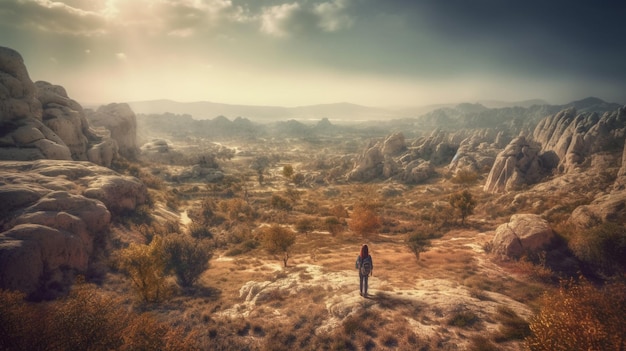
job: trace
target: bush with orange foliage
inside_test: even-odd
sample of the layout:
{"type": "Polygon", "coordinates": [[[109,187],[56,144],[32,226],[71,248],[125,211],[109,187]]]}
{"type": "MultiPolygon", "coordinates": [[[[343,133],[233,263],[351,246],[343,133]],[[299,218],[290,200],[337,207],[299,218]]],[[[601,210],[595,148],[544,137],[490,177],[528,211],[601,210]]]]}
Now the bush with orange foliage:
{"type": "Polygon", "coordinates": [[[526,340],[529,351],[533,351],[620,350],[626,350],[626,284],[622,282],[609,283],[601,288],[597,288],[588,282],[576,283],[569,281],[561,286],[557,293],[545,293],[541,311],[530,322],[531,335],[526,340]]]}
{"type": "Polygon", "coordinates": [[[99,291],[93,284],[77,284],[69,296],[61,300],[42,303],[32,303],[24,300],[24,295],[18,292],[0,291],[0,350],[87,350],[195,350],[199,349],[195,343],[195,334],[190,333],[186,335],[182,329],[160,322],[149,313],[136,314],[123,307],[122,300],[99,291]]]}

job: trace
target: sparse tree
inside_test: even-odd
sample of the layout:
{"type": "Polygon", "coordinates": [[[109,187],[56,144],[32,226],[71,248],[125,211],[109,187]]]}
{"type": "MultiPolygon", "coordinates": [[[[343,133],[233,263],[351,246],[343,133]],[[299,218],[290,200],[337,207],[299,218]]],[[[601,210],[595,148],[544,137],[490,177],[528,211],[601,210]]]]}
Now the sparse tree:
{"type": "Polygon", "coordinates": [[[461,218],[461,224],[464,225],[465,223],[465,219],[467,216],[472,214],[474,209],[476,205],[476,202],[471,193],[467,189],[462,191],[451,195],[449,201],[451,205],[459,215],[461,218]]]}
{"type": "Polygon", "coordinates": [[[263,231],[261,243],[263,247],[271,254],[282,255],[282,259],[285,267],[287,267],[287,263],[290,256],[290,250],[296,240],[296,233],[289,229],[290,228],[283,227],[277,224],[274,224],[263,231]]]}
{"type": "Polygon", "coordinates": [[[418,262],[419,258],[421,252],[426,252],[431,245],[431,239],[435,236],[432,234],[427,234],[424,232],[415,232],[408,235],[406,240],[406,244],[409,249],[415,256],[418,262]]]}
{"type": "Polygon", "coordinates": [[[166,255],[167,269],[172,271],[176,277],[179,285],[183,287],[189,287],[195,284],[202,273],[208,269],[209,265],[209,261],[213,254],[210,242],[206,239],[196,239],[184,234],[173,234],[166,237],[164,241],[164,250],[166,255]]]}

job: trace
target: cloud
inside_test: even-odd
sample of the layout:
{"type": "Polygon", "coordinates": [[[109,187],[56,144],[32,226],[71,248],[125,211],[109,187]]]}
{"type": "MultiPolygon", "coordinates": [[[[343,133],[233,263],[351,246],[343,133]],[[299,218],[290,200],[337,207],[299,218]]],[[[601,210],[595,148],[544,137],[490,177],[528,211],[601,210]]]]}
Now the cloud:
{"type": "Polygon", "coordinates": [[[116,58],[121,61],[125,61],[127,60],[127,56],[126,54],[122,52],[119,52],[115,54],[116,58]]]}
{"type": "Polygon", "coordinates": [[[323,2],[308,6],[303,5],[297,2],[267,7],[263,8],[260,18],[262,32],[279,37],[285,37],[296,34],[305,34],[313,31],[320,30],[327,32],[333,32],[350,27],[354,23],[354,19],[348,14],[346,10],[349,6],[349,0],[335,0],[327,2],[323,2]]]}
{"type": "Polygon", "coordinates": [[[3,2],[0,12],[0,20],[5,23],[9,23],[18,28],[25,28],[36,29],[45,32],[49,32],[74,35],[77,36],[90,36],[103,34],[105,30],[106,20],[102,15],[92,11],[87,11],[67,5],[62,2],[47,0],[34,0],[28,1],[20,0],[3,2]]]}
{"type": "Polygon", "coordinates": [[[318,26],[325,31],[329,32],[333,32],[341,29],[348,28],[355,22],[345,11],[349,4],[348,0],[337,0],[332,2],[325,2],[315,6],[314,11],[319,17],[318,26]]]}

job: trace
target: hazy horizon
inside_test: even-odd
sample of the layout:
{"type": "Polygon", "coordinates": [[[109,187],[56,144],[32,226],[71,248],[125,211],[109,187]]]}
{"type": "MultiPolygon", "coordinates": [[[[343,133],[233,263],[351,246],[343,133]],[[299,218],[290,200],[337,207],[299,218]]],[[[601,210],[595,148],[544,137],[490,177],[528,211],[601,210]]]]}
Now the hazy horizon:
{"type": "Polygon", "coordinates": [[[592,96],[611,102],[626,103],[626,47],[620,44],[626,36],[626,29],[621,18],[626,5],[616,1],[531,1],[510,3],[487,0],[468,1],[454,0],[444,2],[433,0],[401,1],[347,0],[64,0],[5,0],[0,5],[0,44],[22,53],[32,81],[45,80],[65,87],[69,96],[85,105],[106,103],[165,99],[182,102],[208,101],[225,104],[292,107],[343,102],[372,107],[419,106],[488,100],[515,101],[543,99],[555,104],[561,104],[592,96]]]}

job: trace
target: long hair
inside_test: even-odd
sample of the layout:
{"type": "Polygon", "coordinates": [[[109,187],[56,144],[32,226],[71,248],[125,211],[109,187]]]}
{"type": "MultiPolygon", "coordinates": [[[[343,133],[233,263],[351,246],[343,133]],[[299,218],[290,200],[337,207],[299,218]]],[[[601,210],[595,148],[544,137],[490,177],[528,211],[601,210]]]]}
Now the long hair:
{"type": "Polygon", "coordinates": [[[360,257],[363,259],[369,256],[368,249],[368,248],[367,244],[363,244],[360,251],[360,257]]]}

